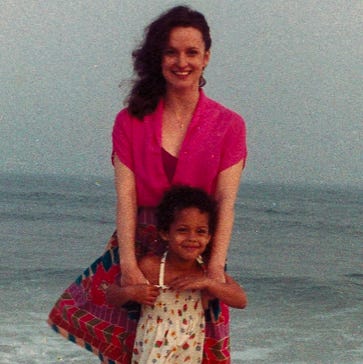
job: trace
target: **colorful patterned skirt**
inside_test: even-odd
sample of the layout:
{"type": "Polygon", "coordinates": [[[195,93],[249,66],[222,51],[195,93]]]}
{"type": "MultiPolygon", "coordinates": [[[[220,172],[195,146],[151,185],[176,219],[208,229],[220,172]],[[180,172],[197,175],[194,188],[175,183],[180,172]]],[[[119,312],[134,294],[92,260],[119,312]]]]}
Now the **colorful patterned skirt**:
{"type": "MultiPolygon", "coordinates": [[[[105,296],[105,289],[111,284],[120,281],[119,253],[116,233],[114,233],[107,246],[105,253],[86,269],[64,292],[57,301],[49,314],[48,323],[54,330],[73,342],[96,354],[103,363],[114,364],[130,364],[137,323],[139,316],[139,304],[131,303],[121,307],[117,307],[107,304],[105,296]]],[[[203,364],[230,364],[229,331],[229,311],[227,306],[216,300],[211,303],[210,309],[206,311],[206,340],[205,338],[203,364]]],[[[138,225],[136,236],[137,243],[136,248],[138,256],[151,253],[161,253],[164,249],[163,244],[159,241],[155,225],[143,222],[138,225]]]]}

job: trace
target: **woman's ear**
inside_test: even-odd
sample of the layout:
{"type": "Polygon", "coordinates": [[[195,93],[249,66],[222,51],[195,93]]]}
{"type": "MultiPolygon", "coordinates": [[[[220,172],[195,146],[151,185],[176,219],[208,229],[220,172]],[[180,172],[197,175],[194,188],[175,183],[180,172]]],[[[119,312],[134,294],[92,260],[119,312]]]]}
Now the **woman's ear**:
{"type": "Polygon", "coordinates": [[[204,57],[204,64],[203,71],[206,68],[210,60],[210,50],[209,50],[205,52],[204,57]]]}

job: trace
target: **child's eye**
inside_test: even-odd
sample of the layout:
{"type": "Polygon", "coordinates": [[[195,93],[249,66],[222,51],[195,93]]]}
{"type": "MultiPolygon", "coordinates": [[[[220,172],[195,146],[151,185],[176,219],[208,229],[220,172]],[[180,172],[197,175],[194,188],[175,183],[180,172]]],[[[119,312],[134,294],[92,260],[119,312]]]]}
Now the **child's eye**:
{"type": "Polygon", "coordinates": [[[206,229],[198,229],[198,234],[205,235],[209,234],[208,233],[208,230],[206,229]]]}
{"type": "Polygon", "coordinates": [[[185,233],[187,230],[187,229],[183,227],[179,227],[178,229],[177,227],[177,232],[181,233],[185,233]]]}

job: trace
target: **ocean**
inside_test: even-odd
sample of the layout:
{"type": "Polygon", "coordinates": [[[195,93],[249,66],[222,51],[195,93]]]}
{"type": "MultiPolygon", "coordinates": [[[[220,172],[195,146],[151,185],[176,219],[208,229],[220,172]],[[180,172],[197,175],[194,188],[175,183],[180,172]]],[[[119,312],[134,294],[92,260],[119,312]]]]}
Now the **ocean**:
{"type": "MultiPolygon", "coordinates": [[[[232,363],[236,364],[245,363],[293,364],[308,363],[363,363],[363,329],[362,209],[363,190],[315,186],[291,186],[242,183],[236,210],[235,228],[229,253],[228,271],[247,291],[250,305],[244,310],[231,310],[232,363]]],[[[60,363],[95,364],[99,362],[96,356],[65,340],[46,325],[48,312],[62,291],[96,258],[101,254],[114,228],[115,197],[112,178],[16,175],[1,174],[0,179],[0,242],[1,246],[0,265],[0,364],[47,364],[60,363]]]]}

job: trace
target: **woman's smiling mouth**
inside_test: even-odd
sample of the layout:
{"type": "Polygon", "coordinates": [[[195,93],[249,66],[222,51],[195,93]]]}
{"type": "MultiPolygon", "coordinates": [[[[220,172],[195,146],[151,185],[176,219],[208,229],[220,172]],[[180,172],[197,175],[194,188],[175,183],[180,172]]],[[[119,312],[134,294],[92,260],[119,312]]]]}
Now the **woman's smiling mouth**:
{"type": "Polygon", "coordinates": [[[192,71],[173,71],[172,73],[177,76],[180,77],[185,77],[189,75],[189,73],[190,75],[192,71]]]}

